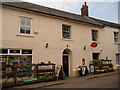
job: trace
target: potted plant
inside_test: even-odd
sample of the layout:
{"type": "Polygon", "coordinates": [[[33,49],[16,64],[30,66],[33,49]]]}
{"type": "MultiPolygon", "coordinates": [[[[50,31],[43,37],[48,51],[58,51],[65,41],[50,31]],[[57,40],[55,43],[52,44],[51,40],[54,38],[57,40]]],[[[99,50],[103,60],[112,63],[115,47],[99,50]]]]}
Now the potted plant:
{"type": "Polygon", "coordinates": [[[51,61],[48,61],[48,64],[51,64],[51,61]]]}
{"type": "Polygon", "coordinates": [[[81,76],[82,71],[82,67],[79,65],[78,67],[77,65],[77,70],[81,76]]]}

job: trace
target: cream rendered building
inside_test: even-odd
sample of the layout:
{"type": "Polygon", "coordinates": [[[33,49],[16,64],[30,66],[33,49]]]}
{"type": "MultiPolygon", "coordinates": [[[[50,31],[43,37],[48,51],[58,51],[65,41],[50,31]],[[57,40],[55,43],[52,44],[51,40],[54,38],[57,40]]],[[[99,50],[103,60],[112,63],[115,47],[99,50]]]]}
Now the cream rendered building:
{"type": "MultiPolygon", "coordinates": [[[[118,60],[120,60],[120,51],[118,51],[118,47],[120,44],[118,40],[119,33],[118,29],[119,25],[117,24],[104,21],[95,19],[88,16],[88,11],[85,9],[81,9],[82,11],[82,15],[78,15],[65,12],[33,4],[25,2],[14,2],[9,3],[5,2],[7,3],[2,3],[1,11],[2,13],[2,32],[1,30],[2,34],[2,39],[1,37],[2,44],[0,44],[1,52],[0,53],[4,59],[9,58],[14,59],[14,62],[21,62],[21,63],[25,61],[29,62],[36,63],[51,61],[55,63],[57,65],[62,65],[66,67],[65,72],[68,76],[73,77],[77,76],[78,74],[75,67],[82,64],[83,57],[85,60],[85,64],[89,69],[89,64],[93,59],[97,59],[99,56],[99,59],[105,59],[107,58],[114,61],[112,61],[115,67],[114,66],[115,69],[117,64],[118,66],[118,60]],[[96,42],[98,46],[94,47],[91,46],[92,42],[96,42]],[[116,61],[117,58],[117,63],[116,61]]],[[[87,6],[86,3],[83,7],[83,8],[87,6]]]]}

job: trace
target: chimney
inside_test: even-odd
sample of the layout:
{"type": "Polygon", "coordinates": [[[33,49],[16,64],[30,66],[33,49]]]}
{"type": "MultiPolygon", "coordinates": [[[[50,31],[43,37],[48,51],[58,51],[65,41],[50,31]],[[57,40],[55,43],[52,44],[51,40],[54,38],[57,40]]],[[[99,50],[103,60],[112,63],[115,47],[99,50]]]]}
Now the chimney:
{"type": "Polygon", "coordinates": [[[81,15],[84,16],[88,16],[88,5],[87,7],[86,2],[84,2],[84,6],[83,4],[81,10],[81,15]]]}

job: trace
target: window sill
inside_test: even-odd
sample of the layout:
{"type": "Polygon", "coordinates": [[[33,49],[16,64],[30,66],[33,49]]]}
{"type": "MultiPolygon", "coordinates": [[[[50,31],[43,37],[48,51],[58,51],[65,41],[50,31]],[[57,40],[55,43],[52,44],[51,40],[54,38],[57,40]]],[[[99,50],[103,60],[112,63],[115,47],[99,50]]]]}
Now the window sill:
{"type": "Polygon", "coordinates": [[[28,37],[33,37],[31,38],[35,37],[32,35],[21,34],[19,34],[15,36],[17,36],[28,37]]]}
{"type": "Polygon", "coordinates": [[[91,42],[97,42],[95,43],[100,44],[100,41],[93,41],[91,42]]]}
{"type": "Polygon", "coordinates": [[[74,41],[72,39],[68,39],[62,38],[62,40],[67,41],[74,41]]]}
{"type": "Polygon", "coordinates": [[[120,45],[120,42],[114,42],[115,45],[120,45]]]}

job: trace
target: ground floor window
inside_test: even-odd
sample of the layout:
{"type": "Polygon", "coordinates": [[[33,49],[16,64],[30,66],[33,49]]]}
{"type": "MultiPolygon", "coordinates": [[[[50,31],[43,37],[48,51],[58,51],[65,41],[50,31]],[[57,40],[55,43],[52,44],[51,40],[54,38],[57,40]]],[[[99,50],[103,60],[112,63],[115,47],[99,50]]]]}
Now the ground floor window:
{"type": "Polygon", "coordinates": [[[22,49],[0,49],[0,69],[3,69],[1,70],[2,72],[3,73],[8,71],[7,68],[2,68],[7,65],[11,65],[15,66],[19,64],[23,64],[32,63],[32,50],[22,49]]]}
{"type": "Polygon", "coordinates": [[[120,66],[120,54],[116,54],[116,65],[119,66],[120,66]]]}

